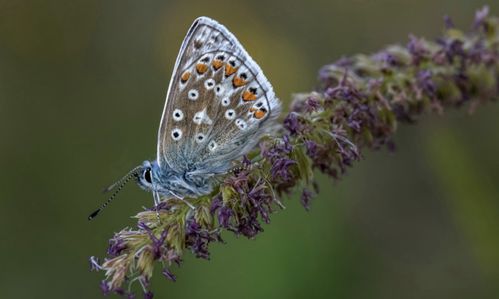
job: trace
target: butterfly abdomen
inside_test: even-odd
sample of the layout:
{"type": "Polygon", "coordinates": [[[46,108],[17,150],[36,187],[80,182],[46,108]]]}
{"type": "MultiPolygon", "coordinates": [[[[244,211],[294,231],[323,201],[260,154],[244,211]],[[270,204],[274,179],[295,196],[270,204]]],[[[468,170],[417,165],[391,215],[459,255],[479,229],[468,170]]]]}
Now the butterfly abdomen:
{"type": "Polygon", "coordinates": [[[145,161],[144,163],[145,167],[151,170],[151,179],[145,181],[143,180],[139,180],[139,185],[144,189],[148,191],[158,192],[163,198],[182,197],[195,197],[208,194],[212,191],[213,180],[214,176],[197,171],[192,165],[186,165],[187,171],[178,171],[169,167],[168,165],[164,165],[160,166],[156,161],[145,161]]]}

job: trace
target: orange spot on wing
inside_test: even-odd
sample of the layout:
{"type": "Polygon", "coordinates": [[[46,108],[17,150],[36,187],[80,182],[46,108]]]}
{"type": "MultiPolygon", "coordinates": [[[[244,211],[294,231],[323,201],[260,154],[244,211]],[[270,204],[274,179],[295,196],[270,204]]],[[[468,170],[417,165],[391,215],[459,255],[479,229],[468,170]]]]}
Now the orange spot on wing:
{"type": "Polygon", "coordinates": [[[242,97],[244,101],[253,101],[257,99],[256,95],[253,93],[247,90],[243,92],[242,97]]]}
{"type": "Polygon", "coordinates": [[[216,61],[215,59],[212,63],[214,69],[216,70],[220,69],[223,65],[223,61],[221,60],[216,59],[216,61]]]}
{"type": "Polygon", "coordinates": [[[233,74],[237,71],[238,68],[236,67],[231,66],[230,64],[226,63],[225,68],[225,76],[227,76],[227,77],[233,74]]]}
{"type": "Polygon", "coordinates": [[[237,88],[235,87],[240,87],[246,84],[246,81],[240,77],[235,76],[232,81],[234,87],[237,88]]]}
{"type": "Polygon", "coordinates": [[[181,76],[181,82],[184,83],[190,78],[191,74],[189,71],[184,72],[181,76]]]}
{"type": "Polygon", "coordinates": [[[199,75],[200,74],[204,74],[208,69],[208,65],[207,65],[203,63],[199,63],[196,65],[196,69],[199,75]]]}
{"type": "Polygon", "coordinates": [[[267,112],[263,110],[259,110],[254,113],[254,117],[257,119],[261,119],[265,116],[267,112]]]}

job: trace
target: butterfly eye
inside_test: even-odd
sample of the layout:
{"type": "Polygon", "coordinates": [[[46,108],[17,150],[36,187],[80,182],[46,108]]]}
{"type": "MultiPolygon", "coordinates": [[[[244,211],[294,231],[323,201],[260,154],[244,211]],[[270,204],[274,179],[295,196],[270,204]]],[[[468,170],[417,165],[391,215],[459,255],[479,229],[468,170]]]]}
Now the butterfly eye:
{"type": "Polygon", "coordinates": [[[152,183],[151,168],[147,168],[144,173],[144,178],[149,184],[153,184],[152,183]]]}

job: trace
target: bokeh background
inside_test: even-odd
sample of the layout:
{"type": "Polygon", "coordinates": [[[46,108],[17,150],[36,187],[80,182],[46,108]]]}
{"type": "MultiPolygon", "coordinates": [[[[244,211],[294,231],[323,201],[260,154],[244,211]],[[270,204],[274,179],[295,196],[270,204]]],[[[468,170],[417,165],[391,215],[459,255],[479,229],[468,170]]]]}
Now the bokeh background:
{"type": "MultiPolygon", "coordinates": [[[[424,0],[224,1],[115,1],[105,0],[47,1],[0,0],[0,298],[102,298],[98,285],[104,273],[89,272],[88,257],[92,255],[103,257],[112,233],[135,223],[130,217],[143,207],[153,205],[151,196],[130,185],[96,221],[88,222],[86,216],[106,198],[99,191],[142,160],[154,158],[157,129],[169,78],[183,36],[195,17],[205,15],[215,18],[233,31],[269,77],[281,99],[288,104],[292,93],[314,88],[319,67],[344,55],[373,52],[390,43],[406,43],[409,33],[434,38],[442,31],[442,15],[449,14],[458,26],[469,28],[476,9],[488,3],[493,14],[499,14],[499,1],[443,0],[424,0]]],[[[394,155],[384,151],[369,153],[339,183],[320,178],[322,191],[308,213],[300,206],[296,197],[284,199],[288,209],[275,215],[263,234],[252,240],[225,235],[227,243],[212,246],[212,261],[198,260],[187,254],[182,268],[174,269],[179,281],[172,283],[156,274],[151,284],[158,298],[499,298],[499,104],[480,108],[471,118],[465,111],[450,111],[443,117],[425,116],[417,126],[401,126],[396,138],[397,151],[394,155]]]]}

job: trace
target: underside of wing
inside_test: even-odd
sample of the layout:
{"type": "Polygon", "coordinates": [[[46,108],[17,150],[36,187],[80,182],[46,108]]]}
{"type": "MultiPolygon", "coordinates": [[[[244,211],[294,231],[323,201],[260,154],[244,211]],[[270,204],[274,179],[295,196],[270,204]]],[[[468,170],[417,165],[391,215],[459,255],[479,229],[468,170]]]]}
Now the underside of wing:
{"type": "Polygon", "coordinates": [[[278,100],[275,96],[271,86],[259,67],[247,53],[233,35],[224,26],[208,18],[202,17],[197,19],[191,27],[182,45],[170,84],[159,130],[158,145],[158,164],[167,163],[172,169],[193,174],[207,174],[224,172],[232,160],[236,159],[251,150],[266,131],[272,120],[278,116],[280,105],[278,100]]]}

